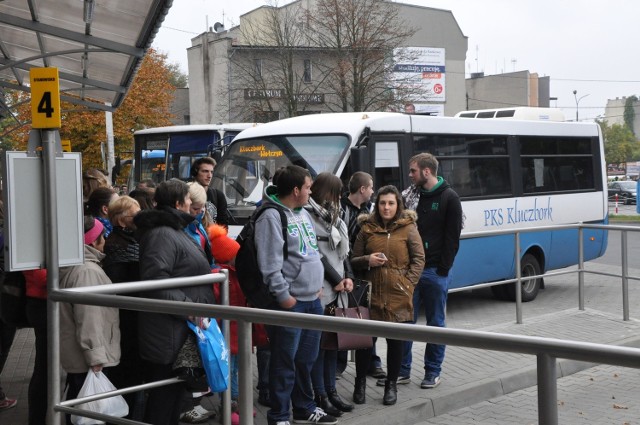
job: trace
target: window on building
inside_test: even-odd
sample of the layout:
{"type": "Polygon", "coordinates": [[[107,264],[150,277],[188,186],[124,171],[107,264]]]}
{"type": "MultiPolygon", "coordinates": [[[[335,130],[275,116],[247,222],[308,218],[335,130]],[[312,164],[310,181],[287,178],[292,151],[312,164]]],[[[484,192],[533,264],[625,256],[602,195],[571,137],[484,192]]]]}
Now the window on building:
{"type": "Polygon", "coordinates": [[[279,111],[255,111],[254,114],[254,122],[264,123],[272,121],[275,121],[279,119],[279,111]]]}
{"type": "Polygon", "coordinates": [[[303,81],[306,83],[310,83],[312,79],[312,64],[310,59],[305,59],[304,62],[304,66],[303,81]]]}
{"type": "Polygon", "coordinates": [[[259,77],[262,77],[262,59],[254,59],[254,63],[256,75],[259,77]]]}

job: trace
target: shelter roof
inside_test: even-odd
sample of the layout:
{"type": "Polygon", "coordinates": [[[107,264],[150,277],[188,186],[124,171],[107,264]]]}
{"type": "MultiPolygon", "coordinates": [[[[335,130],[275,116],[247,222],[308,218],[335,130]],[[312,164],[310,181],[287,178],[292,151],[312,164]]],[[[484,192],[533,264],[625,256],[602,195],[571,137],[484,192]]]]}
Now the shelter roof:
{"type": "Polygon", "coordinates": [[[0,115],[6,115],[12,105],[6,105],[4,93],[11,89],[29,92],[29,70],[33,67],[56,67],[59,71],[61,100],[96,109],[113,111],[122,103],[146,52],[154,38],[174,0],[0,0],[0,115]]]}

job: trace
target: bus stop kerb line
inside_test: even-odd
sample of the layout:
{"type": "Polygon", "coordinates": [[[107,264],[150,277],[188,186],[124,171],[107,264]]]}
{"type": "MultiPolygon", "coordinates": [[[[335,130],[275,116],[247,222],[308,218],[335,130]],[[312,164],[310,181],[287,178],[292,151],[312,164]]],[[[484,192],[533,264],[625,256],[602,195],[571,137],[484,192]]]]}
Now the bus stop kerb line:
{"type": "MultiPolygon", "coordinates": [[[[226,273],[218,273],[192,278],[179,278],[57,290],[49,294],[50,302],[69,302],[122,308],[143,311],[218,318],[224,321],[228,339],[228,320],[236,320],[238,324],[239,374],[239,391],[244,394],[252,394],[251,351],[251,322],[283,326],[290,326],[334,332],[338,327],[341,331],[405,340],[435,343],[496,351],[535,355],[537,366],[538,398],[538,413],[539,423],[545,425],[558,425],[557,390],[557,358],[640,368],[640,349],[547,338],[493,333],[489,332],[441,328],[323,316],[315,316],[285,312],[228,306],[228,281],[226,273]],[[148,299],[119,295],[138,291],[209,283],[223,281],[223,305],[212,305],[148,299]]],[[[180,382],[177,378],[114,391],[88,398],[64,401],[56,400],[52,411],[78,414],[119,424],[139,424],[139,422],[92,413],[72,407],[83,402],[180,382]]],[[[243,396],[240,400],[240,424],[245,425],[253,424],[252,399],[243,396]]],[[[579,225],[549,226],[538,230],[553,228],[578,228],[581,239],[583,227],[636,232],[640,229],[626,226],[579,225]]],[[[579,286],[583,286],[583,273],[605,274],[584,270],[581,248],[579,269],[555,274],[579,273],[579,286]]],[[[623,283],[631,279],[640,279],[628,276],[626,266],[626,235],[623,239],[623,283]]],[[[230,424],[227,390],[223,399],[223,424],[230,424]]],[[[580,288],[580,310],[584,309],[584,290],[580,288]]],[[[516,234],[517,242],[519,229],[504,232],[516,234]]],[[[55,363],[49,365],[50,369],[60,367],[55,363]]],[[[511,280],[493,283],[502,284],[515,281],[511,280]]]]}

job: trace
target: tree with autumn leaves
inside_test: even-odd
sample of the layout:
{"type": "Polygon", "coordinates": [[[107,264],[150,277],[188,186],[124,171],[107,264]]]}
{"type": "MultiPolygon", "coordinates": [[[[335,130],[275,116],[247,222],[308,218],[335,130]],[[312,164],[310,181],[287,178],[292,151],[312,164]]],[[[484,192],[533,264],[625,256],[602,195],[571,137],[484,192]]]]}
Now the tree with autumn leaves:
{"type": "MultiPolygon", "coordinates": [[[[175,67],[167,63],[167,56],[150,48],[145,56],[123,103],[113,114],[114,149],[116,156],[122,154],[123,158],[131,157],[133,150],[133,132],[144,128],[171,125],[170,105],[173,100],[175,88],[172,84],[176,77],[175,67]]],[[[62,139],[70,139],[73,152],[82,152],[83,168],[104,168],[101,151],[101,144],[106,141],[105,112],[92,110],[64,102],[60,105],[62,109],[62,125],[60,133],[62,139]]],[[[26,125],[12,132],[5,137],[5,144],[17,150],[26,150],[30,126],[26,125]]],[[[17,116],[21,122],[29,122],[31,113],[29,101],[16,108],[17,116]]],[[[22,93],[11,93],[11,104],[16,105],[28,95],[22,93]]]]}

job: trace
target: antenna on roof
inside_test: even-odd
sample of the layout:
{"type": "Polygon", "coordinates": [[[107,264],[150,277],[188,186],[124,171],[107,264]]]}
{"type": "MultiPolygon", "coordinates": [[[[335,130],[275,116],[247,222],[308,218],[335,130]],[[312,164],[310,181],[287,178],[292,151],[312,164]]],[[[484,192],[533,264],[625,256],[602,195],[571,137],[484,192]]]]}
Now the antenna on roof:
{"type": "Polygon", "coordinates": [[[219,32],[224,31],[224,25],[222,23],[218,22],[217,21],[214,25],[213,30],[214,28],[214,32],[218,33],[219,32]]]}

